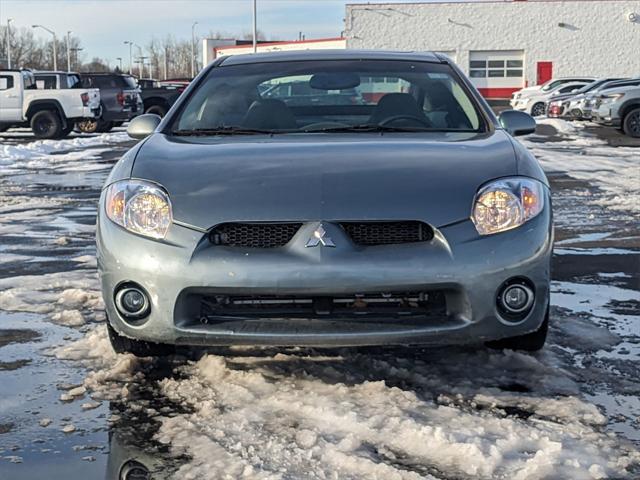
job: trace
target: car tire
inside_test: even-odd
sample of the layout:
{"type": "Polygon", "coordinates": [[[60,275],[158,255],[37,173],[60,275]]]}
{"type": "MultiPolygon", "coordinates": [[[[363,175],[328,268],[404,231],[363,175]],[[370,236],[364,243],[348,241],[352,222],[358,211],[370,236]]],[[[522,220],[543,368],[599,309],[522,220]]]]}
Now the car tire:
{"type": "Polygon", "coordinates": [[[115,121],[117,122],[113,122],[113,127],[120,127],[126,122],[122,121],[115,121]]]}
{"type": "Polygon", "coordinates": [[[97,123],[96,133],[106,133],[110,132],[113,128],[114,126],[113,122],[100,120],[97,123]]]}
{"type": "Polygon", "coordinates": [[[544,115],[545,113],[545,104],[541,102],[537,102],[539,103],[534,104],[531,109],[531,116],[535,117],[544,115]]]}
{"type": "Polygon", "coordinates": [[[640,138],[640,108],[635,108],[628,112],[625,116],[623,122],[623,130],[625,134],[635,138],[640,138]]]}
{"type": "Polygon", "coordinates": [[[116,353],[123,354],[130,353],[137,357],[159,357],[171,355],[175,352],[175,348],[169,345],[132,339],[118,334],[107,319],[107,326],[109,339],[113,349],[116,353]]]}
{"type": "Polygon", "coordinates": [[[157,104],[149,106],[145,111],[145,114],[155,114],[161,117],[161,118],[165,116],[168,110],[164,105],[157,104]]]}
{"type": "Polygon", "coordinates": [[[540,350],[544,347],[548,333],[549,321],[549,307],[547,307],[545,317],[541,325],[536,331],[520,336],[503,339],[486,343],[487,347],[494,349],[503,350],[507,349],[512,350],[517,350],[531,352],[535,352],[540,350]]]}
{"type": "Polygon", "coordinates": [[[30,123],[31,129],[37,139],[55,139],[60,137],[62,130],[62,121],[56,112],[49,110],[42,110],[35,113],[32,117],[30,123]]]}
{"type": "Polygon", "coordinates": [[[75,126],[74,122],[70,121],[67,121],[67,127],[62,129],[61,132],[60,137],[63,138],[67,137],[70,133],[74,130],[75,126]]]}

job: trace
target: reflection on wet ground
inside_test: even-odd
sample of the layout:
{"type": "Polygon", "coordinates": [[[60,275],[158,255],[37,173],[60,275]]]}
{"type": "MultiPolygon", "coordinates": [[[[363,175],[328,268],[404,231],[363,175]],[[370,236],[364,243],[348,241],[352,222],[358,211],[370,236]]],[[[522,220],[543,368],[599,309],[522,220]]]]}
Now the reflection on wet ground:
{"type": "MultiPolygon", "coordinates": [[[[75,148],[64,149],[30,160],[0,168],[0,478],[20,479],[119,478],[221,478],[222,471],[230,478],[496,478],[545,478],[638,478],[640,474],[640,381],[637,373],[640,353],[640,235],[633,214],[591,202],[608,194],[596,185],[555,170],[549,174],[553,189],[557,240],[553,266],[551,339],[548,348],[538,356],[492,352],[474,347],[423,349],[230,349],[189,352],[162,361],[113,355],[106,339],[93,255],[93,228],[98,191],[112,163],[131,144],[118,137],[75,148]],[[556,467],[545,474],[545,461],[556,467]]],[[[29,138],[5,136],[11,148],[23,148],[29,138]]],[[[550,130],[546,135],[559,144],[566,136],[550,130]]],[[[545,148],[544,134],[535,139],[537,148],[545,148]]]]}

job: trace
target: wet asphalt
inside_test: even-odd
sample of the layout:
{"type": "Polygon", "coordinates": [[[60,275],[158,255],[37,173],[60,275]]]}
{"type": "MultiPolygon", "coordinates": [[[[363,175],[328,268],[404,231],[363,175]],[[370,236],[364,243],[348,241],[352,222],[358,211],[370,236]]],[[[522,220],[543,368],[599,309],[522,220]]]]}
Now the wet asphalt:
{"type": "MultiPolygon", "coordinates": [[[[167,447],[152,440],[156,427],[152,419],[117,402],[102,401],[96,408],[81,410],[60,399],[61,395],[82,384],[87,370],[79,363],[61,361],[50,355],[50,348],[80,337],[94,323],[104,321],[100,313],[88,312],[89,325],[73,328],[57,325],[45,315],[0,309],[0,478],[10,480],[45,478],[51,480],[75,478],[100,479],[118,478],[123,467],[135,469],[135,464],[122,465],[123,459],[138,458],[166,473],[173,471],[183,460],[169,457],[167,447]],[[75,432],[64,433],[64,427],[73,424],[75,432]],[[51,425],[43,426],[43,419],[52,419],[51,425]]],[[[637,220],[627,215],[615,216],[605,209],[584,202],[584,198],[599,195],[597,186],[572,178],[561,172],[548,172],[553,191],[557,253],[553,261],[553,281],[585,285],[604,285],[638,291],[635,299],[609,302],[608,309],[628,319],[622,325],[604,314],[583,312],[576,321],[576,313],[561,306],[553,306],[550,348],[561,358],[580,387],[582,397],[595,404],[608,417],[606,429],[640,447],[640,379],[638,375],[640,356],[640,235],[637,220]],[[603,347],[597,344],[590,345],[576,332],[575,321],[589,328],[614,332],[620,339],[603,347]]],[[[14,175],[0,176],[0,208],[6,198],[53,199],[39,216],[31,215],[32,203],[16,201],[4,207],[1,214],[12,214],[16,229],[0,235],[0,255],[11,254],[16,260],[0,263],[0,281],[30,275],[36,283],[39,276],[73,271],[88,277],[95,276],[95,264],[75,261],[79,257],[92,257],[95,250],[92,230],[100,188],[111,166],[134,142],[112,144],[89,161],[104,167],[84,172],[55,172],[24,169],[14,175]],[[71,238],[69,242],[52,245],[52,241],[60,237],[71,238]]],[[[152,385],[154,379],[178,375],[174,369],[180,359],[141,365],[145,380],[132,386],[132,395],[159,410],[165,407],[180,409],[158,395],[152,385]]],[[[623,137],[616,130],[592,131],[610,144],[614,155],[616,146],[637,146],[640,160],[640,142],[623,137]]],[[[27,134],[5,134],[0,141],[18,145],[33,141],[27,134]]],[[[546,143],[562,138],[551,127],[545,127],[538,132],[546,143]]],[[[506,413],[526,419],[531,414],[515,409],[506,413]]],[[[441,478],[457,478],[442,472],[430,471],[441,478]]],[[[519,391],[518,384],[504,387],[519,391]]],[[[413,355],[403,350],[398,355],[413,355]]]]}

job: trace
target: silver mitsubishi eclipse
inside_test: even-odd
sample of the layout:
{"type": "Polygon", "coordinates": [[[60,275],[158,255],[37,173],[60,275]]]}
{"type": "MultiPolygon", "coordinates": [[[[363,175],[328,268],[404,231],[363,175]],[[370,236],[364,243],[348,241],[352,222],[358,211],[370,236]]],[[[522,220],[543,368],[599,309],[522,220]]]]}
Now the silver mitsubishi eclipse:
{"type": "Polygon", "coordinates": [[[222,57],[202,71],[162,121],[155,115],[138,116],[128,127],[129,136],[142,140],[121,158],[111,173],[101,194],[97,228],[98,265],[113,349],[142,356],[171,354],[178,346],[314,346],[415,345],[477,343],[493,347],[534,351],[543,347],[548,329],[550,267],[553,233],[549,184],[536,159],[513,137],[535,131],[535,121],[523,112],[503,111],[498,119],[458,67],[440,54],[355,51],[311,51],[222,57]]]}

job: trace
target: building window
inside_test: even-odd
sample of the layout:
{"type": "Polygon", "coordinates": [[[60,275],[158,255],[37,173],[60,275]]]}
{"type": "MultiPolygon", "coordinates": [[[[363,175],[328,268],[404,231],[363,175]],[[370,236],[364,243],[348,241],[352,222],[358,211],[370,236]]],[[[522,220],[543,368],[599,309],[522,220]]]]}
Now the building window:
{"type": "Polygon", "coordinates": [[[523,77],[523,60],[470,60],[470,78],[488,78],[523,77]]]}

